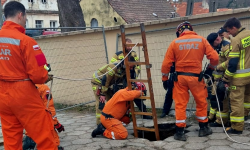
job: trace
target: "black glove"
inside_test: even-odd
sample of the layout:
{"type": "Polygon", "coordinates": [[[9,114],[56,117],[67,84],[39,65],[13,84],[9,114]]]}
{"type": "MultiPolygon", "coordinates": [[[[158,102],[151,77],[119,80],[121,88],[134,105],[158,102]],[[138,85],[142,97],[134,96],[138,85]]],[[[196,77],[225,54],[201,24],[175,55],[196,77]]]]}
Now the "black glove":
{"type": "Polygon", "coordinates": [[[65,131],[64,126],[59,123],[55,125],[54,126],[59,133],[63,131],[65,131]]]}
{"type": "Polygon", "coordinates": [[[204,73],[205,75],[204,76],[205,76],[205,79],[208,79],[209,78],[209,76],[212,77],[212,74],[214,70],[210,68],[207,68],[204,73]],[[208,76],[208,75],[210,75],[208,76]]]}
{"type": "MultiPolygon", "coordinates": [[[[212,95],[210,101],[211,106],[214,110],[215,109],[219,110],[218,107],[219,109],[218,104],[216,98],[216,96],[214,95],[212,95]]],[[[223,111],[223,101],[220,101],[218,98],[220,107],[220,112],[221,111],[223,111]]]]}
{"type": "Polygon", "coordinates": [[[168,80],[164,81],[163,82],[163,86],[166,91],[168,88],[168,80]]]}

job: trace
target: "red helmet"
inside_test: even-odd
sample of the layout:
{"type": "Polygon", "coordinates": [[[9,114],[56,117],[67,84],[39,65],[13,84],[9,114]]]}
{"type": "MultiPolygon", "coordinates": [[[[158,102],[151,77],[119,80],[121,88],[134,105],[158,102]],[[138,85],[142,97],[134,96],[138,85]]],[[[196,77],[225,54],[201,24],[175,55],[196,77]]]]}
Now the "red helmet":
{"type": "Polygon", "coordinates": [[[188,30],[193,31],[192,24],[191,26],[190,22],[186,21],[184,22],[183,22],[178,25],[176,31],[177,29],[176,34],[178,38],[179,36],[179,31],[183,32],[184,29],[190,29],[188,30]]]}
{"type": "Polygon", "coordinates": [[[135,84],[133,85],[135,85],[134,89],[140,91],[144,92],[143,93],[143,96],[146,96],[147,92],[145,84],[140,82],[135,82],[135,84]]]}

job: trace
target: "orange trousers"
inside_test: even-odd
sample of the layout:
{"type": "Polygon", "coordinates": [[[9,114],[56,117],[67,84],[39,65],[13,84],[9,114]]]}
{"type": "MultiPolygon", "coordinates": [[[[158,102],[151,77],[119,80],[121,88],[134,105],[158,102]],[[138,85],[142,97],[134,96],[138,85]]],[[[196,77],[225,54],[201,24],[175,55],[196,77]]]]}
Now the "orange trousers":
{"type": "Polygon", "coordinates": [[[0,81],[0,114],[2,127],[2,131],[4,140],[4,150],[22,150],[22,146],[23,130],[24,129],[28,132],[30,137],[37,143],[37,150],[58,150],[54,137],[54,126],[51,117],[50,113],[45,109],[43,102],[42,102],[38,91],[35,86],[31,81],[9,82],[0,81]]]}
{"type": "Polygon", "coordinates": [[[117,119],[112,118],[110,119],[106,119],[102,114],[101,117],[101,122],[102,124],[106,129],[103,134],[103,136],[104,136],[110,139],[118,140],[122,140],[127,138],[128,134],[128,133],[127,129],[123,126],[122,122],[117,119]]]}
{"type": "Polygon", "coordinates": [[[198,77],[179,75],[178,76],[178,81],[174,83],[173,94],[173,98],[175,102],[176,122],[176,126],[181,127],[186,127],[186,122],[185,124],[186,116],[186,111],[187,105],[189,101],[189,91],[187,90],[190,90],[193,96],[196,103],[196,117],[199,122],[206,122],[208,121],[207,116],[207,104],[208,106],[206,99],[208,95],[206,86],[204,80],[200,82],[198,81],[198,77]]]}

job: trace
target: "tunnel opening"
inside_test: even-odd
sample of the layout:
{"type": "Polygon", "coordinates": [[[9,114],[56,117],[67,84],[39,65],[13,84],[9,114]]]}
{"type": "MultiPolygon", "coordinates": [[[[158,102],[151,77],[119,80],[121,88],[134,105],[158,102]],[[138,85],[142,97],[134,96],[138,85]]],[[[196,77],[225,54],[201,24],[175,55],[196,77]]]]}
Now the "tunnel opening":
{"type": "MultiPolygon", "coordinates": [[[[163,124],[158,124],[158,125],[160,140],[163,140],[169,137],[174,136],[174,135],[176,131],[175,127],[175,123],[161,123],[163,124]]],[[[156,139],[155,132],[146,131],[138,130],[138,137],[141,138],[148,139],[150,141],[157,141],[156,139]]],[[[146,128],[155,128],[152,126],[148,127],[146,128]]],[[[190,131],[185,130],[185,133],[187,133],[190,131]]],[[[134,136],[134,132],[132,135],[134,136]]],[[[186,128],[189,127],[188,125],[186,128]]]]}

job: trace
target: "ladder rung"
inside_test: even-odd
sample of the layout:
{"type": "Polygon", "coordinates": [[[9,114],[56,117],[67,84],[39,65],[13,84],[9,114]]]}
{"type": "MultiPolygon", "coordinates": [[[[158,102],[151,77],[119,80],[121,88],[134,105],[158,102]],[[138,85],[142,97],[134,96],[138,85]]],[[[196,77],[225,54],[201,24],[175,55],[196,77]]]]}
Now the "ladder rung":
{"type": "Polygon", "coordinates": [[[146,65],[146,62],[128,62],[129,65],[146,65]]]}
{"type": "Polygon", "coordinates": [[[137,98],[135,99],[152,99],[148,96],[141,96],[137,98]]]}
{"type": "MultiPolygon", "coordinates": [[[[127,47],[133,47],[137,44],[126,44],[127,47]]],[[[137,46],[143,46],[143,44],[142,43],[138,43],[137,46]]]]}
{"type": "Polygon", "coordinates": [[[155,132],[155,129],[154,128],[150,128],[140,127],[136,127],[137,130],[142,130],[146,131],[155,132]]]}
{"type": "Polygon", "coordinates": [[[149,112],[134,112],[134,114],[138,115],[142,115],[153,116],[153,114],[149,112]]]}
{"type": "Polygon", "coordinates": [[[130,79],[131,82],[148,82],[148,80],[146,79],[130,79]]]}

